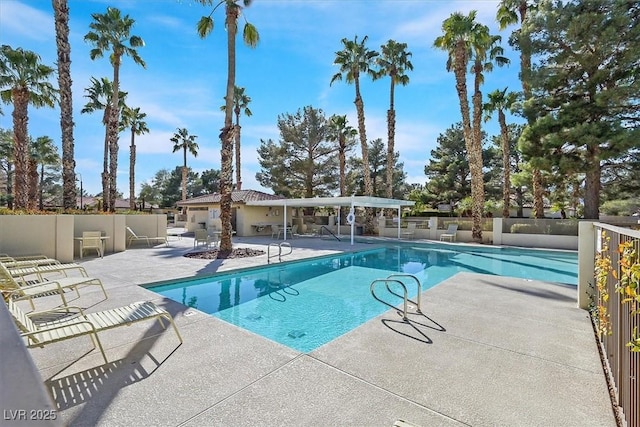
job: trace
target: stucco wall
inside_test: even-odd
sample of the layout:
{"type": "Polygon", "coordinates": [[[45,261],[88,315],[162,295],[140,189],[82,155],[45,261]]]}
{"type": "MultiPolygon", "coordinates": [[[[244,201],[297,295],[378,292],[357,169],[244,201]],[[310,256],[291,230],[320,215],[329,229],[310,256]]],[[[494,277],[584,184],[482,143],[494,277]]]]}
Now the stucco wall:
{"type": "Polygon", "coordinates": [[[62,262],[73,262],[74,256],[78,256],[79,244],[74,238],[81,237],[83,231],[101,231],[104,236],[108,237],[105,242],[106,253],[125,251],[126,235],[126,226],[130,225],[136,233],[147,235],[151,237],[166,236],[166,214],[159,215],[0,215],[0,252],[15,256],[41,254],[57,259],[62,262]]]}

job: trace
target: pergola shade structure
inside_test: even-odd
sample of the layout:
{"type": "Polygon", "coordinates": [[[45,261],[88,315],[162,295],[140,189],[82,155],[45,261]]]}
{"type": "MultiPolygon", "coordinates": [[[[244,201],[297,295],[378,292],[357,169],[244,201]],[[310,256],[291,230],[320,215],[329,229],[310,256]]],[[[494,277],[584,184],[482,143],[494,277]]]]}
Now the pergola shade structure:
{"type": "MultiPolygon", "coordinates": [[[[415,205],[414,201],[365,196],[349,196],[347,197],[324,197],[308,198],[286,199],[255,201],[248,201],[246,205],[277,207],[283,207],[284,214],[283,221],[283,227],[285,227],[284,239],[286,240],[287,211],[286,208],[291,207],[299,208],[310,207],[340,207],[347,206],[354,210],[357,207],[367,207],[391,209],[398,209],[398,218],[401,218],[401,211],[402,207],[409,207],[415,205]]],[[[351,239],[351,245],[354,241],[354,229],[355,224],[352,221],[350,229],[351,239]]],[[[400,238],[400,221],[398,221],[398,238],[400,238]]]]}

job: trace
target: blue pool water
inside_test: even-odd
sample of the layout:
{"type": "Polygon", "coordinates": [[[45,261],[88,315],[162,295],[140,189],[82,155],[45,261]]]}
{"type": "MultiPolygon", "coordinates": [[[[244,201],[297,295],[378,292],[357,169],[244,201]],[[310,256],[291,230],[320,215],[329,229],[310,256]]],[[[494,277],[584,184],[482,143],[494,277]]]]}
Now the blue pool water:
{"type": "MultiPolygon", "coordinates": [[[[302,352],[309,352],[381,314],[389,308],[374,299],[369,291],[371,282],[399,272],[413,275],[421,281],[423,290],[432,287],[459,272],[470,272],[531,279],[577,285],[577,254],[570,252],[456,246],[455,251],[449,246],[435,245],[402,245],[268,266],[156,286],[148,288],[173,300],[202,311],[302,352]]],[[[411,299],[417,295],[416,283],[405,280],[411,299]]],[[[387,294],[383,297],[395,306],[402,300],[387,294]]]]}

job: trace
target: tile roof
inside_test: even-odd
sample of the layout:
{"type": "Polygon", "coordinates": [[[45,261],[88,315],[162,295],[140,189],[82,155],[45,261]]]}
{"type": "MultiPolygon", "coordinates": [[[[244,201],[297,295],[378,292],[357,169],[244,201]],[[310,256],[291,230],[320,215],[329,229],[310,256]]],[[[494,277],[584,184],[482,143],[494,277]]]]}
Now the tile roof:
{"type": "MultiPolygon", "coordinates": [[[[255,190],[241,190],[237,191],[232,191],[232,203],[245,203],[249,201],[275,200],[282,199],[285,197],[281,196],[273,195],[255,190]]],[[[221,193],[214,193],[212,194],[204,195],[183,201],[178,201],[176,205],[180,206],[196,205],[207,204],[215,204],[220,203],[221,193]]]]}

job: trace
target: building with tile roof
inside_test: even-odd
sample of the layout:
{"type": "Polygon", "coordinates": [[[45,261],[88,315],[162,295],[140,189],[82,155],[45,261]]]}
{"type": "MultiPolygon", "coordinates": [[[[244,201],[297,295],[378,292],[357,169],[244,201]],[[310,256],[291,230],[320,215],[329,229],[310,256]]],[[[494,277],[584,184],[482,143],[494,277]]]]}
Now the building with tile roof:
{"type": "MultiPolygon", "coordinates": [[[[231,219],[232,227],[238,236],[270,235],[270,224],[282,224],[282,208],[265,206],[249,206],[247,202],[279,200],[284,197],[269,194],[255,190],[232,191],[232,206],[231,219]]],[[[200,228],[214,228],[221,229],[220,212],[220,192],[196,197],[183,201],[177,202],[177,206],[182,210],[182,223],[176,221],[176,225],[183,225],[188,232],[200,228]]],[[[288,217],[291,218],[291,212],[288,212],[288,217]]]]}

